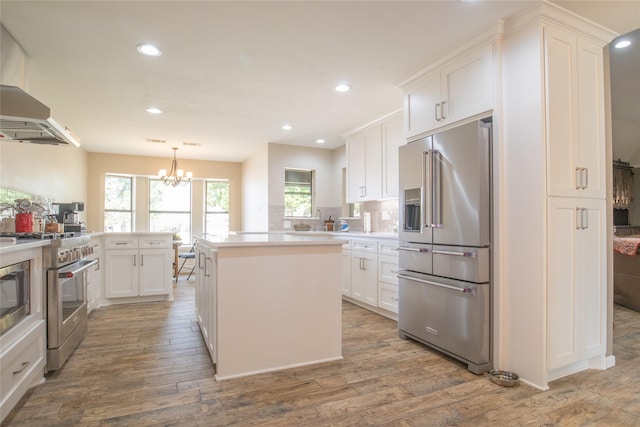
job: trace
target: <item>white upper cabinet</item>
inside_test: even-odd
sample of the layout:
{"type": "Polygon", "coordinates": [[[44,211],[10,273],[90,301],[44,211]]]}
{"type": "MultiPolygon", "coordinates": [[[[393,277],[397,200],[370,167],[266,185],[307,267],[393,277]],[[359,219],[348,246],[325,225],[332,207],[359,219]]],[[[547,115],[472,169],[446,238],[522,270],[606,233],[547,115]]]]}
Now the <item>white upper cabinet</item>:
{"type": "Polygon", "coordinates": [[[437,69],[431,71],[427,74],[412,81],[404,87],[404,109],[405,117],[404,124],[405,138],[410,139],[428,133],[435,129],[493,109],[493,45],[489,44],[457,58],[450,60],[437,69]]]}
{"type": "Polygon", "coordinates": [[[402,116],[398,114],[378,121],[371,125],[349,135],[346,142],[347,162],[347,203],[353,203],[397,197],[398,185],[398,148],[404,141],[402,130],[402,116]]]}
{"type": "Polygon", "coordinates": [[[403,127],[402,115],[398,115],[382,123],[382,198],[397,198],[399,185],[399,158],[398,154],[400,146],[404,144],[403,127]]]}
{"type": "Polygon", "coordinates": [[[603,56],[602,48],[562,29],[546,26],[544,32],[546,94],[547,168],[547,193],[551,196],[572,196],[604,198],[606,194],[605,179],[604,121],[603,56]]]}

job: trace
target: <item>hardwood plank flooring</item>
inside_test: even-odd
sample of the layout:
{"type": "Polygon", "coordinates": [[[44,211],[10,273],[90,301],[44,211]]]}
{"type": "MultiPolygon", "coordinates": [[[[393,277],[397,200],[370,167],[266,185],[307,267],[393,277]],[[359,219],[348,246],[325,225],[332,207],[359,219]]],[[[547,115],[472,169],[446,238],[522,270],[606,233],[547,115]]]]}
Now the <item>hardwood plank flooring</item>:
{"type": "Polygon", "coordinates": [[[640,313],[615,305],[614,350],[617,365],[606,371],[586,371],[552,382],[550,391],[542,392],[522,384],[509,388],[496,386],[485,376],[476,376],[455,360],[413,342],[397,338],[397,323],[348,303],[343,303],[343,360],[248,377],[216,382],[212,365],[194,319],[194,281],[180,281],[175,287],[175,301],[103,307],[90,316],[88,334],[63,368],[47,376],[45,382],[30,390],[4,422],[2,426],[258,426],[502,426],[506,425],[565,426],[640,426],[640,313]]]}

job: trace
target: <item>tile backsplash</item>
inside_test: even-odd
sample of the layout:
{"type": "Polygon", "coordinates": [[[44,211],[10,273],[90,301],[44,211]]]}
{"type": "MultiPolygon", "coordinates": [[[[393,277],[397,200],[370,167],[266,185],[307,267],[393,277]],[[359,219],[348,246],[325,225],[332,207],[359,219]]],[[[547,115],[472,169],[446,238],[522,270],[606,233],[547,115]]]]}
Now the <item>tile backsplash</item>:
{"type": "MultiPolygon", "coordinates": [[[[360,232],[364,231],[363,214],[368,211],[371,215],[371,232],[393,233],[397,233],[399,217],[398,212],[398,199],[389,199],[391,200],[364,202],[360,205],[361,216],[357,218],[345,218],[349,226],[350,231],[360,232]]],[[[269,208],[269,231],[294,231],[294,225],[301,222],[311,225],[311,231],[323,230],[324,222],[330,215],[335,222],[337,232],[337,224],[338,220],[341,216],[341,207],[320,207],[321,219],[315,218],[288,218],[284,217],[284,206],[277,206],[271,205],[269,208]]]]}
{"type": "MultiPolygon", "coordinates": [[[[23,191],[2,187],[0,187],[0,205],[5,204],[14,205],[16,199],[27,199],[44,207],[45,209],[50,210],[51,208],[52,199],[45,196],[37,195],[23,191]]],[[[0,210],[0,218],[7,217],[13,217],[14,213],[13,209],[0,210]]]]}
{"type": "Polygon", "coordinates": [[[398,199],[389,199],[391,200],[363,202],[360,207],[361,217],[352,219],[345,219],[349,225],[350,231],[364,231],[363,214],[368,211],[371,215],[371,232],[392,233],[397,233],[399,220],[398,203],[398,199]]]}

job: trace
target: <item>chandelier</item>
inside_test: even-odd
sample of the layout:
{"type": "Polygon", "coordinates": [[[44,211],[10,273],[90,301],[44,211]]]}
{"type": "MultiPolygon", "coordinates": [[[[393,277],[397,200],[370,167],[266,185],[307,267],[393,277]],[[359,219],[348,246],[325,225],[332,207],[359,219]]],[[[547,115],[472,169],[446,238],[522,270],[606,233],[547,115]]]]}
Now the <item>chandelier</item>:
{"type": "Polygon", "coordinates": [[[174,187],[180,184],[185,185],[191,180],[192,176],[192,172],[186,172],[186,177],[184,171],[178,168],[178,163],[176,157],[176,152],[178,148],[174,147],[171,149],[174,150],[174,157],[171,164],[171,167],[168,173],[166,169],[161,169],[158,173],[162,182],[166,185],[174,187]]]}

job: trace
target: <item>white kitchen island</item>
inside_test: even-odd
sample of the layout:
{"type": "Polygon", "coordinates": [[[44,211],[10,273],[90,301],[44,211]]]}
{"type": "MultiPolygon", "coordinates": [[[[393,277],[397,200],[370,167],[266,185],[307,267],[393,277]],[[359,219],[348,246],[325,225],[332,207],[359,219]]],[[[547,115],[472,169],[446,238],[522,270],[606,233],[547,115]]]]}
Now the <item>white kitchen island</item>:
{"type": "Polygon", "coordinates": [[[216,379],[221,380],[335,360],[342,358],[342,336],[341,251],[345,241],[333,236],[307,236],[261,233],[245,233],[209,238],[196,238],[196,316],[211,358],[216,368],[216,379]]]}

